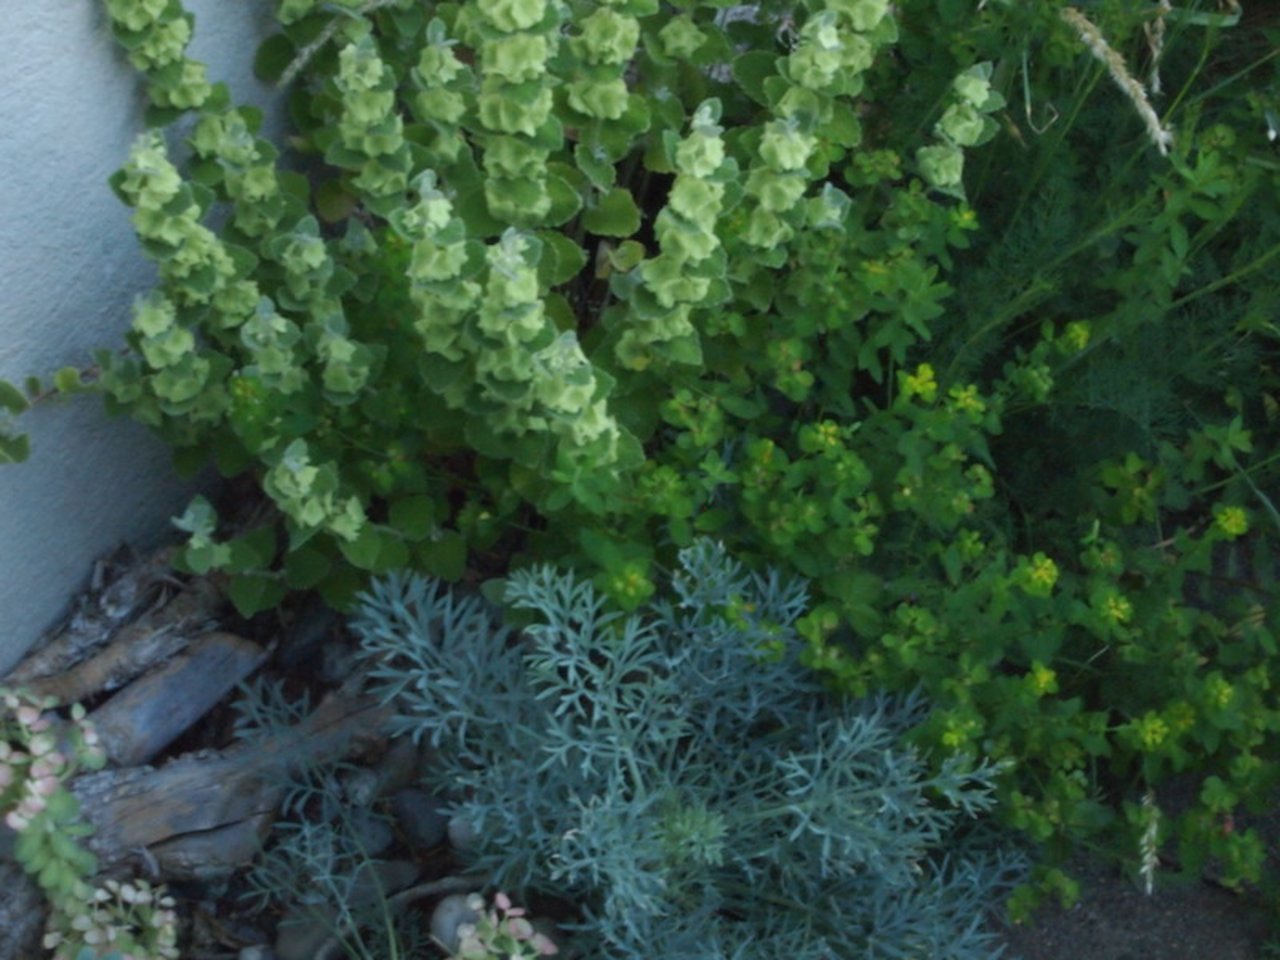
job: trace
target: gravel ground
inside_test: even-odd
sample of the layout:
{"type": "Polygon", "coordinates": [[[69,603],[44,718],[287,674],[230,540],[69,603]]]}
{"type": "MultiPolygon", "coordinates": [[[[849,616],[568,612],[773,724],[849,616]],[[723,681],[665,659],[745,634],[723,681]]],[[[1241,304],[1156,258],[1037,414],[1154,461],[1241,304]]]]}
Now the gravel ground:
{"type": "Polygon", "coordinates": [[[1267,960],[1271,954],[1265,950],[1270,922],[1278,916],[1255,894],[1238,894],[1205,882],[1158,887],[1149,898],[1129,880],[1105,869],[1085,866],[1074,871],[1082,880],[1082,900],[1070,909],[1051,906],[1039,911],[1033,924],[1005,930],[1006,960],[1267,960]]]}

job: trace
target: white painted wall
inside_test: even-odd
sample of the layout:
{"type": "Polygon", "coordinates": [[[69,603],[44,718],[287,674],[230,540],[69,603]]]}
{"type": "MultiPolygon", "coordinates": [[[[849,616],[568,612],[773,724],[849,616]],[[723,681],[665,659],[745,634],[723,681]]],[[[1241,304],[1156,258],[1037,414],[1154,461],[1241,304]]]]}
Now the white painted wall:
{"type": "MultiPolygon", "coordinates": [[[[107,187],[107,177],[122,164],[142,125],[143,93],[136,75],[115,45],[99,0],[3,0],[0,21],[0,377],[19,384],[27,375],[88,363],[93,348],[119,345],[134,296],[148,288],[152,271],[137,249],[126,209],[107,187]]],[[[94,559],[126,541],[143,550],[174,534],[167,520],[181,510],[191,487],[178,481],[170,467],[167,448],[129,421],[107,420],[97,397],[87,396],[67,404],[45,405],[23,415],[22,424],[31,435],[33,455],[26,464],[0,467],[0,675],[64,612],[71,597],[84,585],[94,559]]],[[[210,65],[210,79],[227,81],[235,100],[270,107],[275,95],[252,80],[252,53],[270,29],[271,0],[186,0],[197,24],[189,55],[210,65]]]]}

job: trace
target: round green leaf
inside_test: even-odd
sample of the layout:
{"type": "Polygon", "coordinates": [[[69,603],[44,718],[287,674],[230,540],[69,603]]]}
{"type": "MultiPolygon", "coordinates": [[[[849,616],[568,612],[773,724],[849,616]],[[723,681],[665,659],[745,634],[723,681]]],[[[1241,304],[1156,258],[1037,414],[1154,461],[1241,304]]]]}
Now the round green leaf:
{"type": "Polygon", "coordinates": [[[552,174],[547,180],[547,190],[551,198],[551,208],[546,216],[545,225],[553,227],[561,226],[574,218],[582,208],[582,196],[569,180],[552,174]]]}
{"type": "Polygon", "coordinates": [[[765,81],[769,78],[777,75],[777,55],[761,51],[752,51],[739,56],[732,65],[733,76],[743,91],[756,102],[766,107],[771,105],[764,87],[765,81]]]}
{"type": "Polygon", "coordinates": [[[536,235],[544,242],[544,249],[538,270],[540,283],[547,288],[552,288],[569,281],[578,275],[586,264],[587,254],[580,245],[562,234],[554,231],[541,231],[536,235]]]}
{"type": "Polygon", "coordinates": [[[253,66],[254,75],[262,82],[270,84],[276,83],[296,56],[296,47],[284,34],[277,34],[264,41],[259,47],[255,55],[253,66]]]}
{"type": "Polygon", "coordinates": [[[366,584],[366,578],[350,566],[340,565],[334,568],[331,573],[317,584],[317,589],[325,603],[336,610],[342,611],[350,608],[359,592],[366,584]]]}
{"type": "Polygon", "coordinates": [[[354,566],[362,570],[373,571],[378,565],[378,561],[381,551],[381,536],[375,527],[368,525],[363,528],[358,536],[353,541],[338,540],[339,548],[345,558],[354,566]]]}
{"type": "Polygon", "coordinates": [[[611,188],[616,183],[616,167],[614,161],[599,147],[584,142],[577,145],[574,151],[575,164],[596,188],[604,190],[611,188]]]}
{"type": "Polygon", "coordinates": [[[321,551],[311,546],[304,547],[289,553],[284,562],[284,568],[287,584],[294,589],[309,589],[315,586],[328,575],[332,567],[330,559],[321,551]]]}
{"type": "Polygon", "coordinates": [[[413,541],[425,539],[435,528],[435,509],[433,500],[426,496],[415,496],[398,500],[391,504],[388,518],[390,527],[402,536],[413,541]]]}
{"type": "Polygon", "coordinates": [[[266,569],[273,563],[277,549],[276,529],[270,526],[264,526],[228,542],[231,553],[230,569],[234,572],[246,572],[266,569]]]}
{"type": "Polygon", "coordinates": [[[280,580],[261,575],[241,575],[233,578],[228,587],[228,595],[239,613],[247,618],[278,605],[285,596],[286,587],[280,580]]]}
{"type": "Polygon", "coordinates": [[[632,236],[640,227],[641,213],[629,191],[620,187],[615,187],[601,197],[595,207],[588,209],[583,216],[583,225],[589,232],[599,235],[623,238],[632,236]]]}
{"type": "Polygon", "coordinates": [[[25,411],[30,404],[19,389],[7,381],[0,380],[0,406],[15,414],[25,411]]]}
{"type": "Polygon", "coordinates": [[[26,461],[30,454],[30,445],[29,438],[25,435],[21,435],[12,437],[0,435],[0,464],[7,463],[20,463],[26,461]]]}
{"type": "Polygon", "coordinates": [[[418,566],[425,572],[446,581],[458,581],[465,572],[467,554],[466,541],[458,532],[447,531],[437,539],[424,541],[415,547],[415,556],[418,566]]]}
{"type": "Polygon", "coordinates": [[[321,219],[328,223],[335,223],[348,218],[358,204],[357,198],[345,189],[339,180],[328,180],[321,184],[315,192],[315,208],[321,219]]]}

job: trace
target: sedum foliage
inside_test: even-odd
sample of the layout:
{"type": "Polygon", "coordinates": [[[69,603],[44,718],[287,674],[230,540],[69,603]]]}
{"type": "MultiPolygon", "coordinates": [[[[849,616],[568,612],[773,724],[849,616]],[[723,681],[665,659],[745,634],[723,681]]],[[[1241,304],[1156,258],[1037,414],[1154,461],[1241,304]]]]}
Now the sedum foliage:
{"type": "Polygon", "coordinates": [[[584,910],[580,932],[591,956],[616,958],[983,957],[994,955],[982,921],[995,893],[1018,873],[1013,863],[956,843],[961,821],[990,808],[993,768],[951,758],[934,775],[901,737],[924,711],[918,699],[850,702],[826,698],[795,662],[802,645],[793,628],[805,605],[805,589],[776,575],[749,576],[718,547],[703,540],[682,552],[669,599],[656,600],[642,615],[613,613],[587,580],[546,567],[520,571],[506,581],[506,603],[533,618],[518,634],[498,625],[493,610],[477,598],[460,599],[441,584],[401,575],[378,581],[363,597],[354,623],[375,693],[399,707],[399,729],[438,750],[434,785],[455,799],[455,814],[474,827],[479,844],[468,856],[495,884],[552,894],[584,910]]]}

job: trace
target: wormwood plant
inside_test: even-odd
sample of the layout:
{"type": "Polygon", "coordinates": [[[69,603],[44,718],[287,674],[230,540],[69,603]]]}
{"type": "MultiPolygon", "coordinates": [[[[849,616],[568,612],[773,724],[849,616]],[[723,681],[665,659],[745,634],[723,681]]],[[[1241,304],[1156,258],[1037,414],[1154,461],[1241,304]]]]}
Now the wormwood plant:
{"type": "Polygon", "coordinates": [[[705,539],[682,551],[670,598],[655,601],[641,614],[621,615],[582,578],[545,567],[518,571],[506,581],[506,603],[533,621],[514,634],[480,598],[461,599],[439,583],[401,575],[379,580],[363,597],[354,622],[374,692],[399,707],[398,729],[440,751],[432,785],[454,798],[454,813],[475,828],[474,866],[500,886],[551,894],[582,910],[578,941],[587,955],[612,958],[985,957],[993,952],[982,922],[995,894],[1020,872],[1014,863],[963,837],[962,822],[990,808],[993,766],[952,757],[933,776],[901,737],[925,712],[920,700],[876,698],[856,703],[827,699],[796,661],[802,645],[793,627],[806,606],[804,587],[775,575],[750,575],[705,539]]]}

